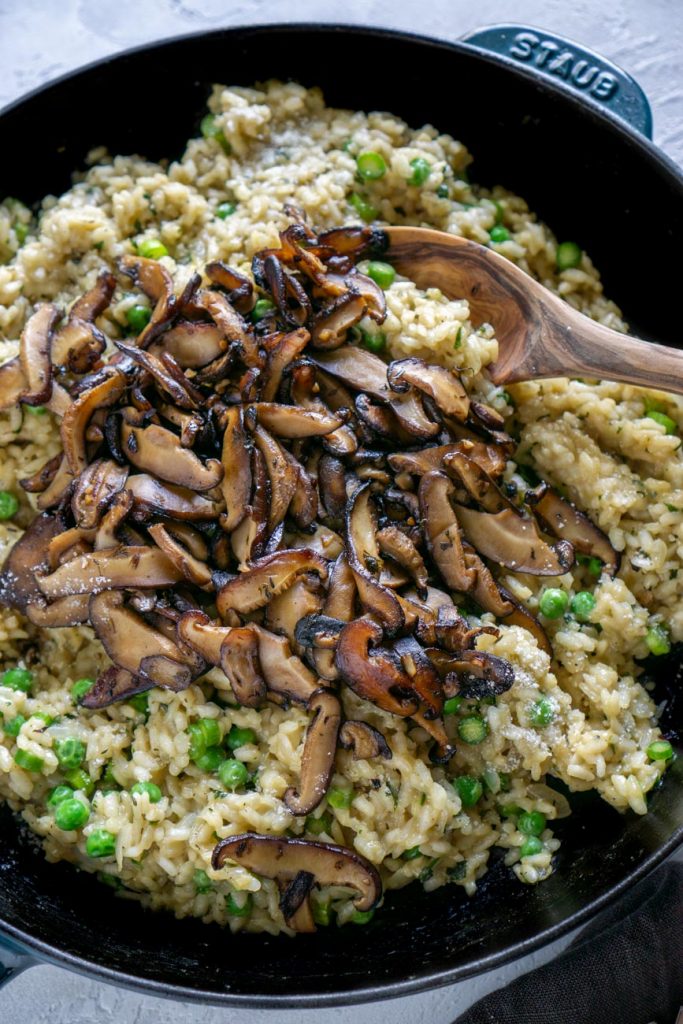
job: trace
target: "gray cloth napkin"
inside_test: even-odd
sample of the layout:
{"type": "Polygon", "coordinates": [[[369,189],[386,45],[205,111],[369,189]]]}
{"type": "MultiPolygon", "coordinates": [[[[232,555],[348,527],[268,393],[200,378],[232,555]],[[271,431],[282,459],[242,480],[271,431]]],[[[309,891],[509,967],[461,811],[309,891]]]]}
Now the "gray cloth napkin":
{"type": "Polygon", "coordinates": [[[667,865],[640,884],[615,906],[606,911],[585,929],[559,958],[482,999],[456,1020],[455,1024],[651,1024],[676,1024],[678,1013],[683,1004],[683,866],[667,865]]]}

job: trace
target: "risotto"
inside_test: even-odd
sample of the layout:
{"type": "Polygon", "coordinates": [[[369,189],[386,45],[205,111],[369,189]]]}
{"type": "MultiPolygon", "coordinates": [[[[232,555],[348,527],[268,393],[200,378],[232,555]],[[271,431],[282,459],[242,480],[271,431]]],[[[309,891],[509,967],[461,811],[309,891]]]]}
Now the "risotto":
{"type": "MultiPolygon", "coordinates": [[[[88,626],[40,630],[15,610],[0,609],[0,794],[40,838],[49,861],[66,860],[143,905],[251,931],[287,932],[276,882],[230,859],[212,867],[215,843],[245,832],[312,839],[351,848],[379,871],[385,891],[416,882],[427,890],[454,883],[473,896],[495,846],[519,880],[530,885],[549,877],[558,845],[552,822],[570,812],[567,801],[547,777],[575,791],[592,789],[620,812],[642,813],[673,752],[658,728],[656,707],[642,682],[641,660],[683,639],[682,575],[683,465],[680,454],[683,399],[622,385],[561,379],[495,389],[485,372],[498,353],[493,327],[471,324],[467,301],[424,289],[386,269],[374,272],[387,300],[381,342],[392,359],[415,357],[459,372],[470,396],[500,413],[518,445],[502,476],[510,494],[525,490],[536,473],[588,515],[622,556],[619,572],[611,578],[598,558],[580,557],[570,571],[551,579],[503,569],[498,583],[544,625],[553,656],[520,624],[478,636],[477,650],[502,658],[514,668],[514,686],[489,700],[447,702],[446,729],[458,749],[446,764],[429,761],[432,738],[420,725],[370,704],[346,687],[341,695],[345,717],[362,719],[384,735],[391,759],[358,758],[340,748],[326,799],[307,817],[292,813],[284,796],[299,780],[308,715],[301,706],[237,706],[221,668],[212,668],[181,693],[159,688],[92,711],[77,702],[111,662],[88,626]],[[243,768],[248,784],[231,788],[193,752],[193,726],[201,720],[243,768]],[[56,810],[64,796],[84,807],[83,820],[62,828],[56,810]],[[463,715],[483,723],[481,734],[467,740],[463,715]]],[[[98,274],[132,253],[157,259],[171,276],[177,296],[209,261],[221,260],[248,276],[255,253],[276,246],[295,206],[318,231],[353,222],[427,225],[489,245],[587,315],[617,330],[627,330],[618,309],[606,298],[590,258],[571,243],[559,244],[521,199],[498,186],[491,192],[468,181],[469,154],[464,145],[428,126],[415,131],[393,115],[330,109],[318,90],[273,81],[255,89],[215,87],[200,131],[179,161],[161,165],[99,151],[64,196],[46,198],[35,215],[14,198],[0,204],[0,363],[17,355],[21,332],[36,303],[51,300],[64,309],[95,284],[98,274]]],[[[61,451],[58,417],[40,407],[19,406],[0,416],[0,559],[6,555],[36,514],[36,498],[18,485],[61,451]]],[[[112,303],[96,321],[111,342],[149,319],[148,300],[120,277],[112,303]]],[[[319,925],[366,922],[344,887],[332,885],[311,893],[313,917],[319,925]]],[[[473,628],[494,624],[493,615],[461,604],[473,628]]],[[[360,337],[377,339],[376,324],[363,320],[360,337]]]]}

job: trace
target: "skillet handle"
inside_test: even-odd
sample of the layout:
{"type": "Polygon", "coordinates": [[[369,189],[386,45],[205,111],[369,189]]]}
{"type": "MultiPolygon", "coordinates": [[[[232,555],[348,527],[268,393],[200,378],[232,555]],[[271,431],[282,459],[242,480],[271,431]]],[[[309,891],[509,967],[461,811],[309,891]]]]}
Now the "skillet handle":
{"type": "Polygon", "coordinates": [[[550,80],[578,96],[607,110],[650,139],[652,138],[652,113],[647,97],[632,76],[612,62],[581,45],[545,30],[515,25],[497,25],[476,30],[463,37],[463,42],[495,54],[509,62],[523,64],[536,75],[550,80]]]}
{"type": "Polygon", "coordinates": [[[37,964],[36,960],[5,937],[0,934],[0,988],[14,977],[28,968],[37,964]]]}

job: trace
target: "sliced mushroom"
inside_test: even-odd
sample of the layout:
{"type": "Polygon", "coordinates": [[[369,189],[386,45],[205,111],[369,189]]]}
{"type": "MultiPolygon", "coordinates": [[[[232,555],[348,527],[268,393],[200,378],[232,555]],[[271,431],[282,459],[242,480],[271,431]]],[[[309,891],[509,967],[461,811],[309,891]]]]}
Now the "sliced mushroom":
{"type": "Polygon", "coordinates": [[[9,551],[0,575],[0,604],[24,611],[29,603],[39,601],[41,597],[35,574],[47,566],[48,552],[51,541],[63,531],[64,525],[60,518],[49,514],[44,514],[36,517],[25,532],[9,551]]]}
{"type": "Polygon", "coordinates": [[[411,475],[422,476],[431,471],[443,469],[443,464],[444,457],[458,450],[458,446],[453,444],[438,446],[428,447],[415,451],[405,451],[392,453],[388,457],[388,461],[391,468],[395,473],[406,473],[411,475]]]}
{"type": "Polygon", "coordinates": [[[346,294],[336,297],[317,314],[312,322],[311,335],[311,343],[317,350],[331,350],[338,347],[345,341],[348,330],[360,321],[368,309],[367,302],[363,296],[347,292],[346,294]]]}
{"type": "MultiPolygon", "coordinates": [[[[251,454],[250,467],[250,479],[252,483],[251,501],[246,507],[245,515],[230,535],[230,544],[239,564],[240,572],[248,567],[249,563],[263,553],[268,533],[267,529],[268,515],[268,478],[264,459],[259,449],[254,449],[251,454]]],[[[223,518],[220,523],[225,528],[223,518]]]]}
{"type": "Polygon", "coordinates": [[[450,502],[453,486],[445,474],[437,471],[430,471],[420,481],[419,498],[425,525],[425,534],[430,551],[442,577],[449,588],[462,591],[469,591],[475,583],[476,577],[475,571],[467,567],[458,520],[450,502]]]}
{"type": "Polygon", "coordinates": [[[120,466],[112,460],[99,459],[89,465],[78,478],[71,501],[71,509],[77,525],[82,529],[91,530],[96,528],[103,513],[113,498],[124,488],[128,475],[128,468],[120,466]]]}
{"type": "Polygon", "coordinates": [[[377,539],[381,551],[407,569],[414,580],[419,593],[426,592],[428,573],[423,558],[410,538],[396,526],[389,526],[380,530],[377,534],[377,539]]]}
{"type": "Polygon", "coordinates": [[[264,360],[257,341],[253,333],[247,326],[241,316],[232,306],[225,296],[213,290],[202,290],[195,297],[193,301],[196,307],[205,311],[211,318],[223,334],[227,341],[234,345],[245,365],[249,367],[259,367],[263,365],[264,360]]]}
{"type": "Polygon", "coordinates": [[[277,703],[293,702],[298,704],[307,705],[312,695],[319,687],[319,682],[302,660],[292,653],[288,640],[284,637],[278,636],[259,626],[254,626],[259,640],[259,660],[262,674],[267,686],[269,697],[277,703]]]}
{"type": "Polygon", "coordinates": [[[279,442],[262,427],[258,425],[253,433],[254,440],[264,459],[270,483],[270,498],[268,518],[268,532],[271,533],[284,519],[297,489],[299,474],[295,464],[286,454],[279,442]]]}
{"type": "Polygon", "coordinates": [[[159,388],[180,408],[193,410],[198,408],[202,405],[203,396],[191,383],[169,352],[164,351],[158,356],[153,353],[121,340],[116,340],[115,345],[134,363],[140,366],[150,374],[159,388]]]}
{"type": "Polygon", "coordinates": [[[259,638],[254,628],[248,627],[232,628],[220,646],[220,664],[231,686],[234,696],[240,705],[257,708],[262,704],[267,694],[267,687],[262,675],[259,657],[259,638]]]}
{"type": "Polygon", "coordinates": [[[379,757],[388,760],[392,759],[392,752],[384,736],[376,729],[365,722],[349,720],[342,725],[339,734],[339,743],[344,749],[351,750],[354,760],[367,760],[379,757]]]}
{"type": "Polygon", "coordinates": [[[284,320],[291,326],[298,327],[305,323],[311,316],[312,308],[310,300],[304,288],[295,276],[286,272],[275,255],[271,254],[263,260],[263,276],[267,285],[271,292],[276,306],[284,320]]]}
{"type": "Polygon", "coordinates": [[[410,716],[436,740],[438,746],[430,755],[431,759],[437,763],[447,763],[456,751],[446,735],[442,717],[444,700],[444,694],[439,677],[424,650],[413,637],[406,637],[396,641],[394,649],[409,679],[413,691],[419,699],[419,708],[410,716]]]}
{"type": "Polygon", "coordinates": [[[18,405],[27,387],[27,382],[22,369],[20,360],[18,355],[0,366],[0,411],[5,411],[18,405]]]}
{"type": "Polygon", "coordinates": [[[447,473],[462,485],[470,497],[479,503],[484,511],[494,513],[507,509],[516,512],[516,508],[499,488],[495,482],[479,464],[461,452],[454,452],[444,457],[444,467],[447,473]]]}
{"type": "Polygon", "coordinates": [[[411,682],[398,657],[392,650],[378,647],[383,635],[381,627],[369,619],[360,618],[346,625],[340,633],[335,655],[335,663],[344,682],[360,697],[373,703],[381,709],[402,717],[408,717],[419,711],[419,701],[412,687],[411,682]]]}
{"type": "Polygon", "coordinates": [[[223,467],[217,459],[209,459],[204,463],[194,452],[181,446],[179,438],[169,430],[155,424],[144,427],[131,426],[123,419],[122,426],[122,447],[129,461],[139,469],[163,481],[198,492],[208,491],[220,484],[223,474],[223,467]]]}
{"type": "Polygon", "coordinates": [[[562,575],[570,569],[574,562],[573,546],[567,541],[561,540],[550,546],[538,533],[535,522],[530,518],[526,518],[509,509],[493,514],[457,506],[457,517],[467,538],[479,553],[502,565],[519,572],[537,575],[562,575]]]}
{"type": "Polygon", "coordinates": [[[137,338],[137,344],[141,347],[146,347],[152,340],[171,320],[176,310],[176,302],[173,290],[173,282],[166,268],[157,260],[128,255],[124,255],[119,261],[119,267],[122,273],[131,279],[155,304],[151,319],[137,338]]]}
{"type": "Polygon", "coordinates": [[[465,650],[473,648],[478,637],[483,634],[499,636],[499,629],[493,626],[483,626],[471,627],[455,606],[444,606],[438,608],[434,632],[435,640],[441,648],[452,652],[465,650]]]}
{"type": "Polygon", "coordinates": [[[216,260],[207,264],[205,268],[206,274],[211,281],[227,291],[231,303],[237,311],[244,314],[250,312],[254,304],[253,285],[249,279],[220,260],[216,260]]]}
{"type": "Polygon", "coordinates": [[[154,515],[163,515],[184,521],[198,521],[215,520],[221,510],[221,505],[188,489],[170,484],[163,484],[148,474],[137,474],[128,478],[126,488],[132,493],[134,500],[133,516],[142,521],[154,515]]]}
{"type": "Polygon", "coordinates": [[[52,386],[52,374],[51,351],[55,325],[62,315],[54,304],[44,304],[31,316],[22,332],[20,350],[20,364],[25,383],[25,389],[21,396],[21,401],[29,405],[42,405],[49,399],[52,386]]]}
{"type": "Polygon", "coordinates": [[[91,552],[60,565],[55,572],[48,575],[37,575],[37,581],[41,593],[50,600],[80,593],[98,594],[105,591],[129,588],[165,587],[176,584],[182,577],[179,571],[159,548],[132,546],[117,549],[91,552]]]}
{"type": "Polygon", "coordinates": [[[308,703],[307,708],[311,716],[304,743],[301,765],[301,775],[299,791],[290,788],[285,792],[284,801],[287,807],[294,815],[301,816],[309,814],[319,805],[328,789],[333,769],[338,735],[341,722],[341,707],[339,699],[331,690],[319,689],[313,694],[308,703]]]}
{"type": "Polygon", "coordinates": [[[323,506],[327,517],[338,523],[344,515],[347,501],[346,478],[346,472],[344,464],[337,458],[326,453],[320,460],[318,471],[318,485],[323,506]]]}
{"type": "Polygon", "coordinates": [[[133,507],[133,496],[130,490],[124,490],[116,494],[100,521],[96,532],[94,544],[95,550],[102,550],[119,546],[118,531],[133,507]]]}
{"type": "Polygon", "coordinates": [[[313,437],[326,435],[339,428],[344,422],[343,418],[332,413],[297,408],[293,406],[261,402],[254,406],[258,422],[277,437],[292,439],[313,437]]]}
{"type": "Polygon", "coordinates": [[[314,482],[307,471],[290,453],[283,449],[286,458],[296,473],[296,487],[289,506],[289,515],[297,526],[303,529],[310,527],[315,521],[319,509],[318,492],[314,482]]]}
{"type": "Polygon", "coordinates": [[[216,603],[220,616],[225,618],[230,611],[246,614],[264,606],[271,600],[290,586],[302,573],[316,572],[324,582],[327,578],[327,562],[309,549],[287,549],[264,557],[252,564],[251,568],[228,582],[218,591],[216,603]]]}
{"type": "Polygon", "coordinates": [[[553,653],[552,647],[545,631],[538,620],[518,601],[504,588],[499,585],[498,589],[504,600],[510,605],[512,610],[502,617],[505,625],[515,625],[525,629],[533,635],[540,649],[552,657],[553,653]]]}
{"type": "Polygon", "coordinates": [[[320,613],[323,602],[323,594],[318,577],[313,574],[301,576],[286,590],[271,601],[267,607],[264,622],[267,628],[276,633],[287,636],[299,654],[295,637],[297,624],[308,616],[320,613]]]}
{"type": "Polygon", "coordinates": [[[287,925],[298,933],[312,933],[316,931],[315,921],[310,907],[309,894],[316,880],[313,874],[303,870],[298,872],[291,882],[279,881],[279,887],[281,892],[280,909],[287,925]]]}
{"type": "Polygon", "coordinates": [[[312,873],[318,886],[345,886],[356,891],[354,902],[357,911],[364,912],[371,910],[380,900],[382,893],[381,879],[375,868],[355,851],[343,847],[308,840],[260,835],[256,833],[245,833],[219,841],[214,850],[211,863],[215,871],[219,871],[229,859],[260,876],[287,881],[293,880],[301,871],[312,873]]]}
{"type": "Polygon", "coordinates": [[[150,679],[138,676],[116,665],[112,665],[101,674],[95,683],[79,701],[80,705],[88,709],[99,709],[120,701],[126,700],[137,694],[148,691],[154,687],[155,683],[150,679]]]}
{"type": "Polygon", "coordinates": [[[225,354],[228,344],[219,328],[214,324],[201,322],[183,321],[172,327],[150,345],[149,352],[159,358],[163,352],[169,353],[182,368],[198,370],[210,364],[225,354]]]}
{"type": "Polygon", "coordinates": [[[541,496],[533,501],[533,510],[547,531],[561,540],[570,542],[575,549],[584,554],[599,558],[603,563],[605,572],[611,576],[615,576],[620,564],[620,555],[613,547],[608,538],[593,522],[572,503],[562,498],[550,488],[545,488],[541,496]]]}
{"type": "Polygon", "coordinates": [[[246,513],[251,492],[252,480],[250,461],[250,453],[244,429],[242,408],[233,406],[226,414],[225,429],[223,438],[222,461],[224,472],[221,487],[227,510],[221,518],[221,526],[226,532],[230,532],[238,526],[246,513]]]}
{"type": "Polygon", "coordinates": [[[32,476],[19,480],[20,486],[26,491],[30,493],[40,493],[44,492],[54,479],[60,467],[64,454],[60,452],[51,458],[35,473],[32,476]]]}
{"type": "Polygon", "coordinates": [[[509,601],[504,597],[498,584],[488,567],[474,550],[467,542],[463,542],[463,548],[465,556],[465,562],[469,570],[475,572],[475,582],[471,591],[472,597],[481,608],[499,617],[507,616],[513,609],[509,601]]]}
{"type": "Polygon", "coordinates": [[[126,382],[123,374],[114,368],[107,367],[96,376],[91,383],[83,380],[84,390],[75,398],[66,411],[61,422],[61,437],[68,468],[75,476],[81,473],[87,468],[86,435],[86,428],[96,410],[113,405],[122,395],[126,382]]]}
{"type": "Polygon", "coordinates": [[[176,624],[177,637],[181,642],[194,650],[208,663],[216,666],[221,663],[221,649],[224,642],[230,635],[231,628],[213,622],[203,611],[192,609],[182,614],[176,624]]]}
{"type": "Polygon", "coordinates": [[[180,542],[173,538],[165,527],[159,523],[149,527],[148,532],[158,546],[185,579],[197,586],[204,591],[210,591],[214,589],[211,571],[206,564],[190,553],[180,542]]]}
{"type": "Polygon", "coordinates": [[[408,358],[392,362],[387,369],[387,378],[391,389],[397,392],[404,392],[413,387],[429,396],[444,415],[455,418],[464,422],[469,414],[469,398],[456,372],[445,367],[433,364],[427,364],[424,360],[416,358],[408,358]]]}
{"type": "MultiPolygon", "coordinates": [[[[355,578],[345,554],[341,553],[337,558],[330,572],[327,594],[322,610],[325,616],[344,622],[349,622],[354,618],[357,590],[355,578]]],[[[334,649],[317,649],[313,651],[313,662],[319,675],[328,680],[335,680],[339,676],[334,657],[334,649]]]]}
{"type": "Polygon", "coordinates": [[[43,628],[55,628],[75,626],[88,622],[90,594],[80,594],[61,598],[49,604],[42,599],[30,602],[25,609],[26,616],[34,625],[43,628]]]}
{"type": "Polygon", "coordinates": [[[276,343],[268,349],[266,368],[266,379],[261,392],[261,399],[265,402],[273,402],[278,393],[285,369],[298,358],[308,343],[310,336],[307,330],[301,328],[279,336],[276,343]]]}
{"type": "Polygon", "coordinates": [[[356,490],[348,502],[346,518],[347,552],[348,561],[354,576],[360,600],[365,608],[377,616],[388,635],[394,635],[404,626],[404,616],[400,604],[393,593],[377,581],[381,564],[376,534],[376,522],[371,500],[370,484],[364,484],[356,490]]]}
{"type": "Polygon", "coordinates": [[[476,650],[464,650],[452,655],[449,660],[444,659],[441,663],[442,668],[448,665],[448,674],[455,673],[458,681],[457,693],[466,698],[479,700],[487,697],[496,696],[508,691],[514,685],[515,675],[512,666],[506,661],[490,653],[476,650]]]}

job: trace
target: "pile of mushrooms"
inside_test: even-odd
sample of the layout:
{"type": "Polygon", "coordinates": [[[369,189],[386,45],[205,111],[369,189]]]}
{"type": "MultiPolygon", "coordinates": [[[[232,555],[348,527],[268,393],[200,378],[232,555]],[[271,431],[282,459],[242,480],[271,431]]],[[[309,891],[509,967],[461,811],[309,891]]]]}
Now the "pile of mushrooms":
{"type": "MultiPolygon", "coordinates": [[[[433,738],[432,760],[445,764],[455,753],[442,718],[445,697],[478,698],[507,691],[515,681],[511,665],[475,647],[480,633],[498,633],[494,625],[471,626],[453,599],[461,594],[503,623],[523,626],[549,651],[542,625],[497,582],[497,568],[550,577],[570,570],[576,551],[602,559],[606,572],[615,573],[618,559],[606,536],[579,510],[546,485],[512,495],[501,479],[515,447],[497,411],[469,398],[456,372],[412,357],[388,362],[356,343],[362,317],[381,325],[386,315],[385,293],[356,267],[360,259],[383,248],[383,233],[359,226],[315,233],[300,216],[281,235],[281,247],[260,252],[253,261],[253,281],[217,260],[176,295],[170,275],[160,262],[126,255],[117,270],[150,299],[152,318],[139,335],[115,338],[112,352],[96,322],[111,302],[118,282],[107,270],[65,317],[52,303],[38,307],[22,334],[20,356],[0,368],[0,408],[44,404],[59,416],[63,452],[21,485],[36,496],[40,513],[10,552],[0,579],[0,598],[41,628],[90,623],[113,663],[81,701],[85,708],[100,708],[156,686],[179,692],[215,665],[223,671],[240,705],[297,704],[310,712],[299,781],[283,798],[293,815],[309,815],[325,797],[339,744],[360,759],[392,757],[386,739],[366,722],[343,720],[342,686],[386,712],[414,721],[433,738]],[[251,314],[258,297],[272,300],[265,316],[251,314]]],[[[375,871],[355,853],[316,842],[250,835],[225,840],[216,848],[215,865],[229,858],[281,882],[285,918],[296,929],[312,928],[307,898],[311,885],[342,877],[360,893],[358,906],[367,909],[382,895],[375,871]]]]}

